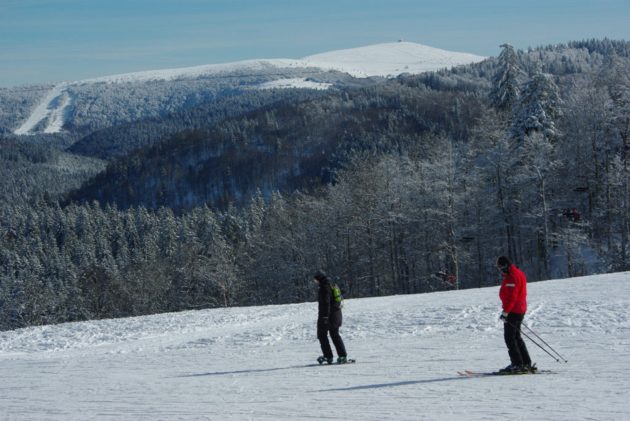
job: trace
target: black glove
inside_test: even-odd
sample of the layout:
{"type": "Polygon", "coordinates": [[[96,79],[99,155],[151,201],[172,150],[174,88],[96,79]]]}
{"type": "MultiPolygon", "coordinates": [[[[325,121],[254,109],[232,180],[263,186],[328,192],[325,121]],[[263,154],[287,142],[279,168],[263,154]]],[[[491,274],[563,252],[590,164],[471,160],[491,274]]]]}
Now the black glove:
{"type": "Polygon", "coordinates": [[[323,326],[327,326],[329,322],[328,319],[328,317],[321,317],[318,322],[323,326]]]}
{"type": "Polygon", "coordinates": [[[503,311],[500,316],[499,319],[505,323],[507,322],[507,318],[509,313],[508,313],[504,311],[503,311]]]}

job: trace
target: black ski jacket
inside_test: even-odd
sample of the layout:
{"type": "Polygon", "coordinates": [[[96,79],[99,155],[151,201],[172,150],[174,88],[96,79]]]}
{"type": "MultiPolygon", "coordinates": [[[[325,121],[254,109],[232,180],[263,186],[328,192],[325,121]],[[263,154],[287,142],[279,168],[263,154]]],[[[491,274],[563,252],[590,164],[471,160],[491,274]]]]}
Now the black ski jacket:
{"type": "Polygon", "coordinates": [[[323,322],[327,317],[330,328],[335,328],[341,326],[342,320],[342,313],[340,308],[336,308],[333,302],[333,297],[329,278],[325,278],[319,281],[318,302],[318,322],[323,322]]]}

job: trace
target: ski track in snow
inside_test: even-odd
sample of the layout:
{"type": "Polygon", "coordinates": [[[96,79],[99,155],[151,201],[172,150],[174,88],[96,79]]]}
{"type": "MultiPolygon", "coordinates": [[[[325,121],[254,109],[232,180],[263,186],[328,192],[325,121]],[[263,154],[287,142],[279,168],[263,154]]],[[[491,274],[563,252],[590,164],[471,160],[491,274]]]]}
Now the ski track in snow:
{"type": "Polygon", "coordinates": [[[63,118],[66,107],[70,104],[69,95],[65,90],[68,85],[67,83],[61,83],[54,86],[35,108],[27,120],[18,128],[13,133],[17,135],[24,135],[31,134],[36,127],[41,121],[48,120],[46,126],[43,131],[46,133],[55,133],[60,131],[64,122],[63,118]]]}
{"type": "Polygon", "coordinates": [[[61,131],[65,121],[65,114],[68,107],[71,104],[70,95],[67,91],[62,91],[59,96],[50,103],[48,109],[50,110],[48,118],[48,123],[43,133],[57,133],[61,131]]]}
{"type": "MultiPolygon", "coordinates": [[[[271,68],[319,68],[323,70],[334,70],[347,73],[354,77],[361,78],[373,76],[390,77],[405,73],[419,73],[482,61],[485,57],[465,53],[451,52],[409,42],[375,44],[371,46],[328,52],[298,59],[270,59],[248,60],[231,63],[196,66],[192,67],[144,71],[107,76],[72,82],[66,82],[55,85],[36,107],[28,118],[13,134],[26,135],[34,133],[41,122],[45,121],[44,133],[59,133],[65,122],[65,112],[71,101],[70,96],[66,89],[70,86],[98,83],[135,83],[162,80],[173,80],[181,78],[192,78],[246,70],[253,71],[260,71],[271,68]]],[[[258,89],[289,88],[329,89],[330,84],[314,82],[305,79],[293,78],[274,81],[259,85],[258,89]]]]}
{"type": "Polygon", "coordinates": [[[0,332],[0,420],[79,420],[94,419],[153,420],[157,419],[264,420],[327,419],[344,420],[627,420],[630,408],[627,397],[630,381],[626,375],[630,353],[630,272],[529,284],[529,312],[525,322],[567,359],[567,364],[557,363],[528,340],[528,349],[540,368],[556,371],[549,375],[479,378],[464,378],[455,373],[461,370],[490,371],[507,365],[508,359],[503,340],[497,287],[439,293],[346,300],[342,333],[350,356],[359,362],[348,366],[318,366],[313,362],[320,353],[315,331],[316,303],[204,310],[121,319],[62,324],[0,332]]]}

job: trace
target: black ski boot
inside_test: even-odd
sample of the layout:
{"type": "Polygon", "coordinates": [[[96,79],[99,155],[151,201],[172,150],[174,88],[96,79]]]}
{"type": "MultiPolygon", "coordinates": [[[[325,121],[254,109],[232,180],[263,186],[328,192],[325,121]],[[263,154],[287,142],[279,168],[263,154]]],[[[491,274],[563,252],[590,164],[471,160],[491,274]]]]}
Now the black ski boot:
{"type": "Polygon", "coordinates": [[[523,374],[529,372],[529,370],[524,366],[511,364],[506,367],[498,371],[499,374],[503,374],[507,375],[514,374],[523,374]]]}
{"type": "Polygon", "coordinates": [[[531,373],[533,374],[537,372],[538,369],[535,363],[533,364],[526,364],[523,366],[526,371],[526,372],[531,373]]]}
{"type": "Polygon", "coordinates": [[[317,361],[320,365],[324,363],[325,362],[328,364],[332,364],[333,362],[333,357],[329,357],[321,356],[317,358],[317,361]]]}

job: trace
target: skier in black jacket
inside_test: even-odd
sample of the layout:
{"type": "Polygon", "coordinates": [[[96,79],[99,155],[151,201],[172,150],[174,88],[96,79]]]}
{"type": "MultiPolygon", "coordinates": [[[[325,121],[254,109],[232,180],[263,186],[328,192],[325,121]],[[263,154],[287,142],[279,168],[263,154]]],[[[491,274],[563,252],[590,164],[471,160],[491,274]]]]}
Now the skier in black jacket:
{"type": "Polygon", "coordinates": [[[334,302],[330,281],[323,271],[317,271],[314,276],[314,281],[319,285],[318,298],[318,311],[317,334],[323,354],[318,360],[319,363],[327,362],[329,364],[333,364],[333,353],[328,338],[329,333],[337,352],[338,358],[336,362],[342,364],[348,362],[346,350],[342,339],[339,333],[339,329],[342,324],[342,314],[341,307],[334,302]]]}

